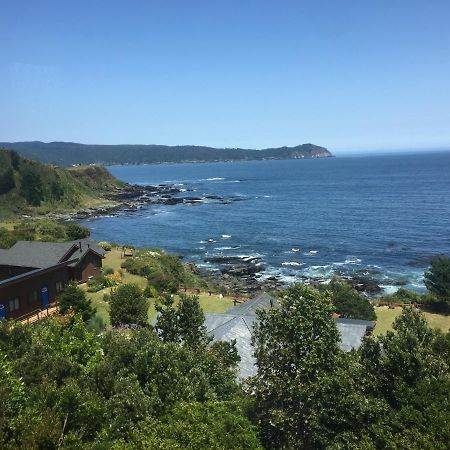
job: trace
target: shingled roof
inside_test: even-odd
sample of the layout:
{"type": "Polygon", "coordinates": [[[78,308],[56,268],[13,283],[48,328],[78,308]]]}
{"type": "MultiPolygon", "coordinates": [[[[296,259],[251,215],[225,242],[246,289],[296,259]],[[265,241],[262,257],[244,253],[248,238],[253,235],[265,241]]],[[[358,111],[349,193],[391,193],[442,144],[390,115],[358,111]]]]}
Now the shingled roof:
{"type": "MultiPolygon", "coordinates": [[[[256,361],[253,355],[253,349],[251,342],[253,330],[253,326],[258,320],[256,315],[256,311],[261,308],[266,309],[273,307],[278,307],[278,301],[273,297],[265,293],[236,306],[223,313],[205,313],[205,324],[208,334],[216,341],[225,341],[229,342],[234,339],[236,340],[236,347],[241,359],[238,366],[239,374],[239,378],[245,378],[256,374],[256,361]]],[[[339,347],[345,351],[349,351],[360,346],[363,338],[368,330],[372,330],[374,326],[374,322],[342,318],[337,318],[336,324],[341,337],[339,347]]]]}
{"type": "Polygon", "coordinates": [[[74,265],[78,261],[84,257],[88,251],[92,251],[103,257],[105,251],[93,241],[88,239],[58,243],[34,241],[19,241],[9,249],[0,251],[0,265],[4,265],[39,269],[53,266],[69,259],[75,259],[78,260],[69,265],[74,265]]]}

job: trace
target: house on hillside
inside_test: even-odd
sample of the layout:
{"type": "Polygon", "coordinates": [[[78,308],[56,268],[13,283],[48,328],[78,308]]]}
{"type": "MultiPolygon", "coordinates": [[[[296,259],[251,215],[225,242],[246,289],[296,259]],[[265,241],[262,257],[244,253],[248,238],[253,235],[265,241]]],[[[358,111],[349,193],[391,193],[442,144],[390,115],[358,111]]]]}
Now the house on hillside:
{"type": "MultiPolygon", "coordinates": [[[[279,306],[278,300],[266,293],[264,293],[241,304],[237,305],[223,313],[205,313],[205,324],[208,334],[212,337],[214,341],[222,341],[231,342],[234,338],[236,341],[236,347],[241,359],[238,368],[238,374],[239,378],[245,378],[256,374],[256,361],[253,355],[253,348],[251,344],[253,328],[258,319],[255,312],[259,309],[275,308],[279,306]]],[[[336,324],[341,336],[341,340],[339,345],[342,350],[349,351],[354,348],[359,348],[365,335],[370,334],[373,330],[375,323],[370,321],[339,318],[335,318],[336,324]]]]}
{"type": "Polygon", "coordinates": [[[67,283],[72,280],[80,282],[84,282],[100,273],[105,251],[94,242],[88,239],[61,243],[19,241],[14,246],[7,250],[0,250],[0,306],[0,312],[7,318],[18,318],[24,316],[40,309],[46,309],[50,303],[54,302],[67,283]]]}

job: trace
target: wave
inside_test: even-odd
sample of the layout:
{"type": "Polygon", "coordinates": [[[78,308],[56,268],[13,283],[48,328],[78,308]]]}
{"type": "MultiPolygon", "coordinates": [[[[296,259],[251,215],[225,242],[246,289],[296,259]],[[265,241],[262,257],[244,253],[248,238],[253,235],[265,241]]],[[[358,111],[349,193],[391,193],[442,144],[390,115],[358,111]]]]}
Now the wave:
{"type": "Polygon", "coordinates": [[[282,262],[282,265],[285,266],[301,266],[306,264],[304,263],[303,263],[292,261],[288,261],[286,262],[282,262]]]}
{"type": "Polygon", "coordinates": [[[224,239],[228,239],[232,237],[231,235],[223,234],[220,236],[224,239]]]}
{"type": "Polygon", "coordinates": [[[222,251],[227,250],[232,250],[240,248],[240,246],[225,246],[221,247],[214,247],[214,250],[222,251]]]}

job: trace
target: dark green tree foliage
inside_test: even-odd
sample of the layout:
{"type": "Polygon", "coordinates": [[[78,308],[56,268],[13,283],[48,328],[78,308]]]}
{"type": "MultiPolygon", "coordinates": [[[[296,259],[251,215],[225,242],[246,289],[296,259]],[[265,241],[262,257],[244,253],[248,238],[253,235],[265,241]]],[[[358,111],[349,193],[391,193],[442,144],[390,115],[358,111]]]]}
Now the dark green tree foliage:
{"type": "Polygon", "coordinates": [[[89,229],[85,227],[75,223],[71,223],[66,226],[66,233],[68,240],[75,240],[82,239],[86,238],[90,236],[90,231],[89,229]]]}
{"type": "Polygon", "coordinates": [[[130,324],[145,325],[148,323],[148,302],[140,288],[134,284],[123,284],[112,292],[110,298],[110,313],[111,323],[113,326],[130,324]]]}
{"type": "Polygon", "coordinates": [[[425,284],[430,293],[436,296],[438,300],[445,304],[448,308],[450,305],[450,258],[447,256],[441,256],[433,259],[430,269],[424,275],[425,284]]]}
{"type": "Polygon", "coordinates": [[[3,227],[0,227],[0,248],[3,249],[7,249],[14,245],[17,240],[14,238],[13,233],[12,233],[7,229],[3,227]]]}
{"type": "Polygon", "coordinates": [[[353,288],[345,281],[336,277],[334,277],[328,285],[323,285],[320,290],[328,289],[331,293],[333,303],[335,307],[335,312],[345,317],[354,319],[369,320],[376,320],[376,316],[374,308],[366,298],[353,288]]]}
{"type": "Polygon", "coordinates": [[[175,307],[173,300],[170,296],[166,296],[156,307],[158,314],[156,325],[156,329],[161,338],[167,342],[180,342],[192,348],[207,344],[210,340],[207,334],[206,328],[204,325],[204,315],[199,303],[198,296],[191,296],[181,295],[178,307],[175,307]]]}
{"type": "Polygon", "coordinates": [[[260,320],[254,331],[254,344],[258,370],[252,385],[256,400],[256,412],[260,426],[261,435],[266,446],[272,448],[311,448],[313,438],[311,426],[313,411],[310,399],[323,378],[335,371],[336,359],[340,353],[338,345],[340,335],[332,318],[333,306],[328,293],[321,293],[299,285],[288,288],[280,303],[280,309],[263,310],[258,312],[260,320]]]}
{"type": "Polygon", "coordinates": [[[322,378],[310,398],[312,412],[309,423],[312,431],[311,448],[323,449],[328,448],[372,449],[376,448],[409,449],[447,449],[450,436],[450,412],[447,398],[450,386],[449,363],[448,355],[450,336],[431,331],[420,312],[407,308],[394,324],[394,331],[378,338],[367,338],[360,351],[341,355],[336,361],[335,370],[322,378]]]}
{"type": "Polygon", "coordinates": [[[175,407],[172,412],[158,419],[151,417],[142,422],[138,428],[132,433],[129,443],[120,440],[114,444],[114,449],[144,449],[197,450],[248,449],[257,450],[262,448],[257,438],[255,427],[244,416],[243,410],[237,402],[212,402],[200,403],[182,403],[175,407]]]}
{"type": "Polygon", "coordinates": [[[16,151],[12,150],[9,151],[9,152],[11,163],[12,168],[17,171],[19,170],[20,162],[20,157],[16,151]]]}
{"type": "Polygon", "coordinates": [[[40,206],[41,202],[44,197],[43,192],[43,188],[41,179],[40,175],[38,171],[34,170],[32,166],[27,166],[21,170],[21,190],[22,194],[28,203],[33,206],[40,206]]]}
{"type": "Polygon", "coordinates": [[[150,442],[161,432],[170,433],[159,437],[164,444],[176,444],[186,448],[203,448],[196,446],[204,443],[209,448],[258,448],[255,430],[246,418],[237,398],[238,392],[234,371],[215,349],[204,346],[195,350],[172,343],[164,343],[149,329],[114,330],[101,337],[89,332],[80,317],[76,316],[74,320],[54,319],[42,321],[30,327],[23,327],[18,324],[0,323],[0,448],[135,448],[150,442]],[[192,439],[192,447],[187,446],[188,439],[192,439]],[[153,431],[148,424],[155,424],[153,431]]]}
{"type": "Polygon", "coordinates": [[[52,200],[57,201],[61,200],[63,198],[64,194],[64,190],[59,179],[58,181],[54,180],[53,180],[50,185],[50,196],[52,200]]]}
{"type": "Polygon", "coordinates": [[[60,295],[59,298],[59,309],[61,314],[65,314],[71,311],[75,312],[80,314],[82,318],[85,322],[91,319],[95,315],[95,310],[92,305],[90,300],[86,296],[85,292],[74,283],[68,285],[60,295]]]}
{"type": "Polygon", "coordinates": [[[8,193],[11,190],[15,187],[15,183],[14,174],[12,168],[7,169],[7,170],[0,174],[0,195],[8,193]]]}

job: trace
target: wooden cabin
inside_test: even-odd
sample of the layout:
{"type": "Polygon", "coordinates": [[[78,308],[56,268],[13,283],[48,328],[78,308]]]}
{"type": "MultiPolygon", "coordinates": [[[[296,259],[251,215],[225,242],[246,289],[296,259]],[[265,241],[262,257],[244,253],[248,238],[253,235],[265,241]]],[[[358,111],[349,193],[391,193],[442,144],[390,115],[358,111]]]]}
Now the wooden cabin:
{"type": "Polygon", "coordinates": [[[70,281],[85,282],[89,279],[101,273],[104,250],[93,241],[86,239],[61,243],[19,241],[14,246],[7,250],[0,250],[0,315],[15,319],[46,308],[57,299],[58,295],[70,281]]]}

